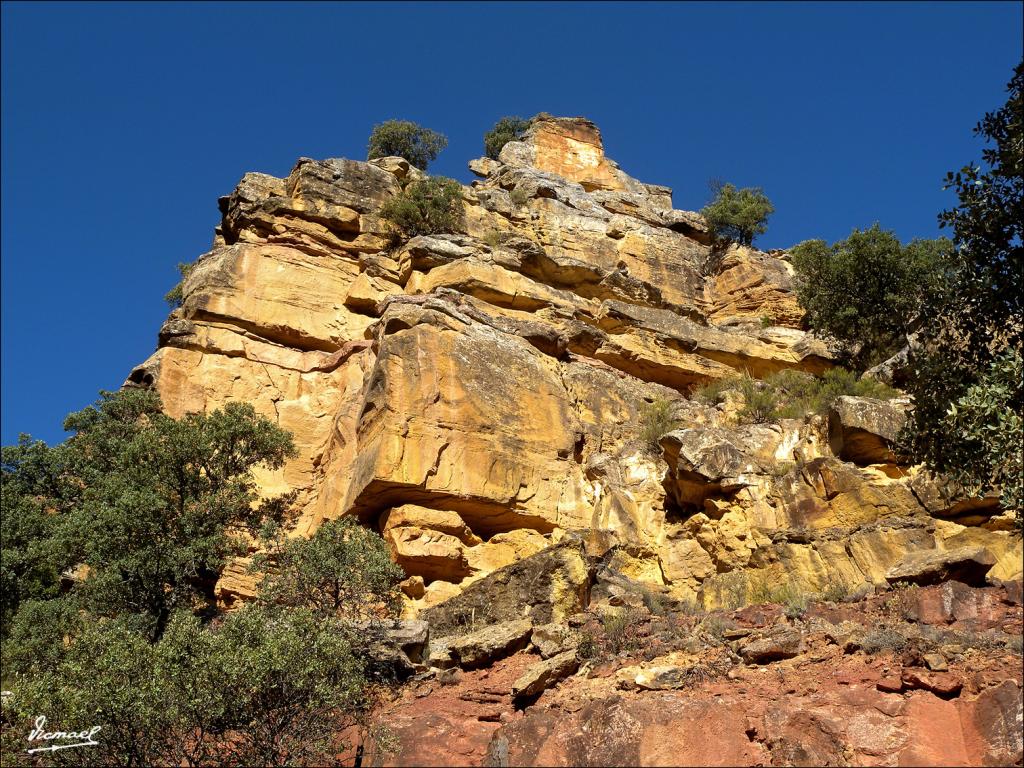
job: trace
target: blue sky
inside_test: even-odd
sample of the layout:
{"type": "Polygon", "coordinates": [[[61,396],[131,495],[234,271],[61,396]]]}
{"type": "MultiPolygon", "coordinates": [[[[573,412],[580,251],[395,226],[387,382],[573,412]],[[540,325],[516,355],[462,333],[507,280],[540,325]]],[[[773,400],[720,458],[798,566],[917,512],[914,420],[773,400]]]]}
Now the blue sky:
{"type": "Polygon", "coordinates": [[[393,117],[412,119],[449,135],[449,146],[430,171],[469,181],[465,162],[482,154],[482,134],[503,114],[586,115],[600,124],[608,155],[643,181],[671,185],[677,208],[698,209],[706,200],[709,177],[763,187],[777,207],[762,247],[784,247],[813,236],[836,240],[877,220],[904,239],[937,236],[936,214],[954,201],[940,186],[945,172],[980,157],[981,145],[970,133],[980,116],[1005,102],[1004,87],[1021,55],[1021,3],[451,4],[56,4],[4,2],[2,10],[2,437],[6,445],[24,431],[50,441],[62,439],[63,416],[92,402],[100,389],[114,389],[155,347],[157,331],[168,310],[161,297],[176,280],[175,265],[208,251],[218,217],[216,201],[249,169],[284,176],[299,156],[362,158],[372,124],[393,117]]]}

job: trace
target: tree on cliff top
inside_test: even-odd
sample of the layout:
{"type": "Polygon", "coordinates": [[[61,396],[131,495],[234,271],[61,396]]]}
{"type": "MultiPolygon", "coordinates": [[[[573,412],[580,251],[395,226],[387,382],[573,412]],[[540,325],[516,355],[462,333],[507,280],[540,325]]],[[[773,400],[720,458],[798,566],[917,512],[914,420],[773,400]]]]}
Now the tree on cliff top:
{"type": "Polygon", "coordinates": [[[508,142],[520,140],[530,126],[532,121],[516,116],[507,116],[500,119],[484,136],[484,149],[487,157],[497,160],[502,149],[508,142]]]}
{"type": "Polygon", "coordinates": [[[713,181],[711,186],[714,197],[701,211],[713,237],[723,237],[747,246],[751,245],[755,237],[767,232],[767,220],[774,211],[774,207],[760,188],[749,188],[737,189],[734,185],[713,181]]]}
{"type": "Polygon", "coordinates": [[[442,134],[423,127],[411,121],[399,120],[389,120],[375,126],[369,139],[367,160],[390,156],[400,156],[417,168],[425,171],[429,165],[447,145],[447,138],[442,134]]]}

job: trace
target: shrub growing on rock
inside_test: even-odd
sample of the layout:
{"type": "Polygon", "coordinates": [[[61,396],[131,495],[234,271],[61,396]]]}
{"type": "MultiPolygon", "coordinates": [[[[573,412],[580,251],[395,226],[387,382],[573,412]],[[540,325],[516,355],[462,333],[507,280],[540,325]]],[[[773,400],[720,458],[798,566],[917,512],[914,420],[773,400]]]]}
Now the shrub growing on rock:
{"type": "Polygon", "coordinates": [[[711,185],[714,197],[701,211],[712,236],[735,241],[742,245],[750,246],[756,236],[763,234],[767,231],[767,220],[774,211],[774,207],[760,188],[746,188],[738,189],[732,184],[720,184],[716,182],[711,185]]]}
{"type": "Polygon", "coordinates": [[[660,453],[659,439],[664,435],[676,427],[677,421],[672,415],[672,404],[668,399],[658,398],[651,403],[644,403],[640,410],[640,435],[646,449],[652,453],[660,453]]]}
{"type": "Polygon", "coordinates": [[[183,285],[189,274],[195,266],[195,264],[178,263],[177,268],[181,279],[164,297],[165,301],[173,308],[180,307],[183,302],[183,285]]]}
{"type": "Polygon", "coordinates": [[[487,157],[497,160],[502,149],[508,142],[520,140],[530,125],[531,121],[515,116],[507,116],[500,119],[484,136],[484,149],[487,157]]]}
{"type": "Polygon", "coordinates": [[[784,370],[769,375],[760,381],[747,374],[710,383],[696,392],[697,398],[709,403],[721,403],[728,392],[736,392],[744,402],[737,416],[741,423],[762,423],[778,419],[800,419],[813,414],[825,414],[836,400],[842,395],[887,399],[897,396],[898,392],[882,382],[868,378],[858,378],[855,373],[840,367],[827,370],[821,377],[794,370],[784,370]]]}
{"type": "Polygon", "coordinates": [[[389,120],[375,126],[369,139],[367,159],[371,160],[379,157],[396,156],[402,157],[415,167],[425,171],[429,165],[447,145],[447,139],[444,135],[421,126],[411,121],[399,120],[389,120]]]}
{"type": "Polygon", "coordinates": [[[410,183],[399,195],[387,201],[381,208],[381,216],[389,222],[397,234],[407,239],[419,235],[428,235],[454,232],[461,226],[462,214],[462,187],[457,181],[444,177],[432,177],[410,183]]]}

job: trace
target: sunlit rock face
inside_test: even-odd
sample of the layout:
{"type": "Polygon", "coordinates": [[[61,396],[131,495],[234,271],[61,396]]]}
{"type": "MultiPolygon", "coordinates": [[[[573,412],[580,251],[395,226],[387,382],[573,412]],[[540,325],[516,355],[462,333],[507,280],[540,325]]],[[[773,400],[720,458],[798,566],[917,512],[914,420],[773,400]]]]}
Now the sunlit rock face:
{"type": "MultiPolygon", "coordinates": [[[[734,403],[711,407],[692,397],[699,386],[746,372],[757,379],[787,368],[819,374],[834,364],[826,344],[803,330],[787,254],[713,244],[700,214],[672,209],[670,188],[634,180],[605,155],[599,129],[587,119],[538,116],[523,138],[505,145],[499,159],[470,162],[479,179],[463,189],[464,220],[458,232],[394,242],[379,209],[419,173],[400,157],[370,161],[300,159],[286,179],[250,172],[220,204],[223,222],[184,284],[184,300],[161,328],[157,352],[130,373],[128,384],[155,387],[171,416],[246,401],[294,435],[299,454],[278,470],[257,475],[266,496],[295,491],[296,536],[309,536],[326,520],[351,515],[382,532],[394,558],[409,574],[407,614],[442,605],[483,579],[578,534],[588,557],[603,557],[623,576],[713,608],[761,580],[785,580],[812,591],[840,581],[848,589],[881,586],[909,552],[981,547],[992,555],[991,578],[1020,578],[1020,546],[993,500],[968,500],[900,462],[891,445],[907,403],[843,399],[830,415],[747,426],[736,424],[734,403]],[[672,421],[653,441],[644,431],[651,403],[667,400],[672,421]]],[[[240,560],[226,569],[218,589],[225,602],[252,597],[256,584],[240,560]]]]}

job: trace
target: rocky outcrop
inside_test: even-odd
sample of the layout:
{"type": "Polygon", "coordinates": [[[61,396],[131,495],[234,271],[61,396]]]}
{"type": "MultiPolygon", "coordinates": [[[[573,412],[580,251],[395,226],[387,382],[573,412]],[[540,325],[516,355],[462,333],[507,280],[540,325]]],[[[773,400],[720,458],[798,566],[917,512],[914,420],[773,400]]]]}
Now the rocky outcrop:
{"type": "Polygon", "coordinates": [[[437,765],[439,754],[465,765],[914,765],[1016,765],[1021,759],[1022,684],[1019,645],[1022,614],[1013,589],[973,588],[961,584],[895,590],[849,603],[808,603],[799,617],[788,618],[776,604],[756,605],[737,611],[651,613],[642,609],[631,614],[626,639],[612,648],[599,611],[580,616],[580,631],[596,636],[596,648],[583,662],[570,650],[544,661],[524,650],[457,679],[422,677],[376,715],[398,740],[393,752],[379,757],[382,765],[437,765]],[[437,733],[453,738],[454,748],[439,747],[437,733]],[[429,731],[415,727],[414,718],[429,725],[429,731]]]}
{"type": "MultiPolygon", "coordinates": [[[[458,231],[396,240],[379,212],[419,172],[399,157],[361,161],[300,159],[286,179],[251,173],[220,204],[222,222],[183,285],[183,302],[162,325],[157,352],[130,373],[127,384],[155,388],[173,417],[243,400],[293,434],[299,452],[278,470],[257,473],[263,495],[293,494],[297,536],[311,536],[324,521],[350,515],[379,531],[404,572],[405,619],[429,622],[429,644],[408,643],[404,673],[432,667],[467,676],[508,665],[508,684],[487,706],[485,718],[449,741],[449,758],[530,764],[548,760],[784,762],[929,759],[909,746],[866,746],[823,711],[861,706],[841,691],[767,714],[737,733],[730,723],[713,758],[695,741],[665,753],[661,734],[693,726],[716,729],[751,703],[741,697],[710,704],[672,698],[709,672],[703,661],[675,658],[625,674],[626,688],[559,714],[533,712],[487,746],[472,740],[499,727],[499,708],[526,707],[577,681],[575,648],[587,640],[578,623],[587,610],[715,610],[798,596],[864,597],[898,582],[1012,583],[1021,576],[1021,542],[995,498],[978,499],[908,464],[895,447],[908,402],[840,396],[827,415],[741,425],[735,397],[713,406],[694,395],[706,384],[743,374],[759,378],[788,368],[818,375],[833,364],[828,346],[803,330],[787,253],[714,243],[700,214],[673,209],[671,189],[633,179],[604,154],[600,131],[584,118],[537,117],[521,140],[507,144],[498,157],[469,163],[478,180],[463,188],[464,217],[458,231]],[[609,731],[592,745],[571,741],[586,716],[609,731]],[[617,701],[623,691],[656,693],[665,700],[617,701]]],[[[808,637],[763,627],[729,639],[732,656],[757,668],[807,657],[808,637]]],[[[225,605],[255,596],[255,579],[242,558],[227,564],[216,589],[225,605]]],[[[978,730],[973,714],[996,704],[957,704],[967,756],[1004,737],[978,730]]],[[[993,608],[959,599],[960,609],[919,606],[923,616],[989,616],[993,608]]],[[[438,734],[454,734],[445,711],[431,715],[438,734]]],[[[917,729],[925,714],[907,714],[897,730],[917,729]]],[[[938,718],[945,701],[920,706],[938,718]]]]}

